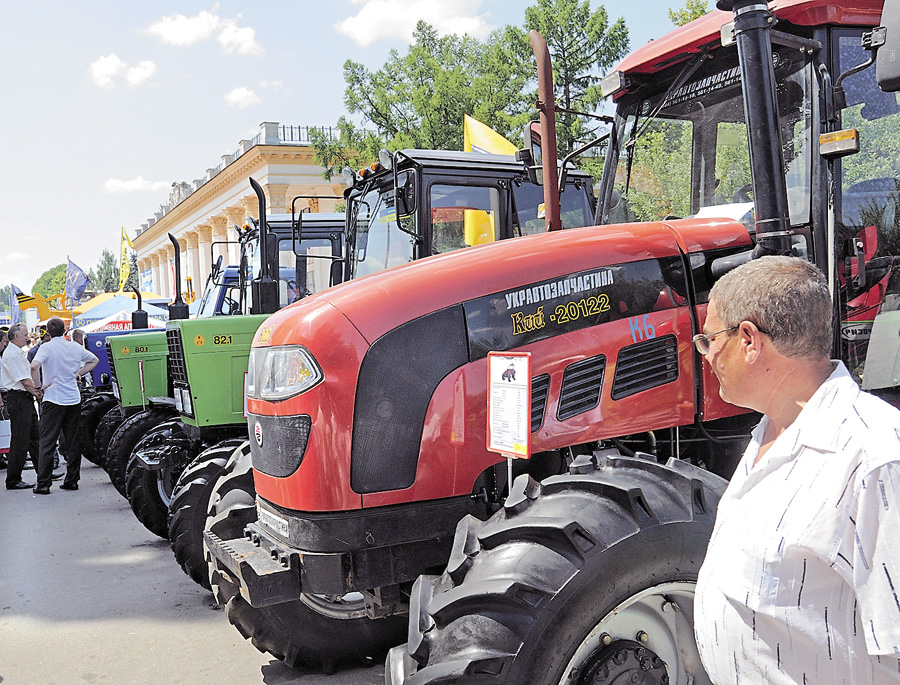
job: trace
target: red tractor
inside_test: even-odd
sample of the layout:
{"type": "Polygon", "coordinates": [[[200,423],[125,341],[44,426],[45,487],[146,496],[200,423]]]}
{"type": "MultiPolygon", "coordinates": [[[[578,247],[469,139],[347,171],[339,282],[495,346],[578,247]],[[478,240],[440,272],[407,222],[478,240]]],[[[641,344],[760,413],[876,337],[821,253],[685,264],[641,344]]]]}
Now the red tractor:
{"type": "MultiPolygon", "coordinates": [[[[879,63],[880,88],[869,60],[883,41],[880,1],[785,0],[772,4],[736,1],[636,51],[605,82],[616,102],[594,227],[534,235],[422,260],[325,291],[271,316],[257,332],[250,360],[247,404],[254,491],[238,468],[221,482],[206,534],[214,586],[232,622],[259,647],[291,663],[332,665],[341,660],[375,655],[406,635],[408,643],[391,651],[386,670],[387,683],[592,683],[639,677],[654,683],[707,683],[693,641],[693,589],[715,516],[716,502],[757,418],[720,400],[715,380],[691,343],[704,319],[709,289],[720,274],[755,255],[791,253],[809,258],[831,275],[838,319],[852,322],[834,346],[867,389],[895,396],[900,323],[900,178],[891,163],[900,156],[898,78],[879,63]],[[531,455],[514,463],[512,484],[503,458],[486,449],[487,353],[512,350],[531,353],[531,455]]],[[[557,229],[552,94],[544,77],[542,143],[548,224],[557,229]]],[[[888,43],[898,43],[900,27],[886,31],[888,43]]]]}

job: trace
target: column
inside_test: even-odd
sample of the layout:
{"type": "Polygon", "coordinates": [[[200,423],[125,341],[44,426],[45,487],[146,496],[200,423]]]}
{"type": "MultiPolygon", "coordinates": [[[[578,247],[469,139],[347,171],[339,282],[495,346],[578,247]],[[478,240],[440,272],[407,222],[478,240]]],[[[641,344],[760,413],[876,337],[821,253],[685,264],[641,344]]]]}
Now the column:
{"type": "Polygon", "coordinates": [[[267,211],[272,214],[290,213],[291,199],[287,197],[289,184],[279,184],[269,183],[263,185],[263,189],[266,196],[267,204],[267,211]]]}
{"type": "MultiPolygon", "coordinates": [[[[185,235],[187,247],[187,260],[190,265],[190,274],[195,299],[201,295],[205,283],[206,275],[200,273],[199,248],[199,234],[195,231],[187,231],[185,235]]],[[[184,289],[187,290],[186,281],[184,289]]]]}
{"type": "Polygon", "coordinates": [[[136,274],[137,278],[138,286],[138,290],[142,290],[142,275],[149,267],[149,260],[144,257],[137,259],[137,265],[138,273],[136,274]]]}
{"type": "MultiPolygon", "coordinates": [[[[229,207],[224,210],[225,221],[228,228],[230,240],[238,240],[237,232],[234,227],[237,226],[243,230],[246,223],[246,214],[241,206],[229,207]]],[[[231,264],[239,264],[241,251],[239,245],[229,245],[229,253],[231,256],[231,264]]]]}
{"type": "Polygon", "coordinates": [[[149,255],[152,277],[151,290],[161,296],[165,296],[162,286],[160,274],[160,256],[158,252],[154,252],[149,255]]]}
{"type": "Polygon", "coordinates": [[[232,263],[228,246],[221,243],[227,240],[235,240],[234,236],[230,235],[227,229],[227,218],[222,215],[217,215],[209,218],[209,224],[211,227],[212,242],[218,243],[214,248],[214,256],[217,261],[219,256],[223,256],[223,267],[227,266],[232,263]]]}
{"type": "Polygon", "coordinates": [[[204,283],[212,270],[211,252],[212,232],[211,224],[205,223],[196,226],[198,237],[198,247],[200,270],[204,283]]]}
{"type": "Polygon", "coordinates": [[[257,197],[256,198],[255,194],[241,198],[241,206],[242,216],[250,216],[258,221],[259,217],[259,205],[257,197]]]}

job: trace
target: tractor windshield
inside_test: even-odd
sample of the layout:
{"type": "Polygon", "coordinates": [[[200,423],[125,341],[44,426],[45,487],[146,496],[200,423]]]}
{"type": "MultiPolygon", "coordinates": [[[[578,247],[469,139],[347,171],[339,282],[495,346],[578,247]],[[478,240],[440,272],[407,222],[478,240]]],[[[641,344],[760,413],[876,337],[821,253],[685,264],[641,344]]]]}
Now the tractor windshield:
{"type": "MultiPolygon", "coordinates": [[[[618,133],[609,150],[607,168],[615,173],[604,179],[603,205],[600,213],[602,223],[649,221],[692,216],[734,218],[753,228],[752,179],[737,51],[727,47],[706,55],[705,62],[672,68],[667,78],[655,78],[620,101],[615,129],[618,133]],[[672,87],[677,79],[688,77],[681,87],[672,87]]],[[[795,49],[776,47],[774,57],[781,133],[791,221],[795,225],[809,222],[810,209],[811,92],[813,75],[807,56],[795,49]]]]}
{"type": "MultiPolygon", "coordinates": [[[[351,278],[356,278],[411,261],[413,257],[413,237],[398,226],[392,178],[388,176],[372,183],[362,194],[350,197],[351,224],[348,238],[351,278]]],[[[413,214],[400,216],[400,222],[404,229],[414,232],[415,224],[413,214]]]]}

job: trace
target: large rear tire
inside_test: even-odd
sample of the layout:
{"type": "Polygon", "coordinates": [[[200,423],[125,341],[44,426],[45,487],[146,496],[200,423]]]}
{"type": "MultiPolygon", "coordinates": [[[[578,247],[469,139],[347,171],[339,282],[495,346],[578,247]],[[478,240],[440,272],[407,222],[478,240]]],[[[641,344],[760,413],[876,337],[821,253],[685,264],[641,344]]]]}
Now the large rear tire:
{"type": "Polygon", "coordinates": [[[137,413],[127,418],[117,427],[110,440],[107,451],[106,466],[111,481],[116,489],[122,496],[127,498],[125,486],[127,467],[130,461],[132,452],[139,441],[153,428],[172,416],[172,411],[153,408],[137,413]]]}
{"type": "Polygon", "coordinates": [[[79,416],[78,431],[78,447],[82,455],[89,461],[99,466],[103,466],[102,456],[98,453],[95,442],[95,437],[100,420],[117,402],[113,396],[105,394],[99,394],[91,397],[83,402],[79,416]]]}
{"type": "Polygon", "coordinates": [[[183,471],[176,484],[168,511],[168,537],[177,562],[190,578],[206,589],[211,590],[202,534],[205,526],[214,487],[218,479],[224,474],[226,464],[232,453],[247,441],[235,437],[216,444],[204,451],[183,471]]]}
{"type": "Polygon", "coordinates": [[[175,484],[183,471],[196,455],[198,449],[185,433],[180,419],[173,418],[164,421],[147,432],[137,443],[132,451],[126,471],[126,495],[137,519],[151,532],[164,539],[168,539],[168,512],[175,484]],[[136,457],[143,451],[163,454],[167,464],[160,469],[152,470],[143,467],[136,457]]]}
{"type": "Polygon", "coordinates": [[[600,457],[598,466],[579,457],[568,474],[537,482],[524,475],[518,478],[504,507],[485,523],[469,517],[460,521],[447,569],[441,576],[422,576],[415,582],[411,600],[408,644],[391,650],[385,672],[387,685],[407,685],[465,683],[572,685],[605,682],[633,682],[680,685],[709,683],[698,656],[693,635],[693,596],[697,575],[704,557],[724,479],[672,459],[667,466],[632,458],[600,457]]]}
{"type": "MultiPolygon", "coordinates": [[[[394,616],[373,620],[366,616],[362,594],[354,593],[340,597],[304,595],[303,599],[262,608],[253,607],[241,597],[238,582],[217,566],[207,553],[210,564],[210,582],[218,603],[225,605],[227,617],[245,639],[249,639],[259,651],[270,654],[292,667],[307,665],[331,674],[342,663],[364,663],[381,657],[390,647],[399,643],[405,631],[406,616],[394,616]]],[[[249,444],[245,442],[241,448],[235,451],[227,467],[227,472],[215,486],[207,528],[224,540],[239,538],[245,525],[256,519],[255,502],[249,444]]]]}

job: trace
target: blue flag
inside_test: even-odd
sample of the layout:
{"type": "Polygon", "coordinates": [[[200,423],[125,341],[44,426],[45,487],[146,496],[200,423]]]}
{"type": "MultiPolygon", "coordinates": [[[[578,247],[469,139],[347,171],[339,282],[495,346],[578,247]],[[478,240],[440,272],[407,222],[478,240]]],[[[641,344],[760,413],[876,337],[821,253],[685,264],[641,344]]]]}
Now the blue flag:
{"type": "Polygon", "coordinates": [[[79,300],[83,295],[86,287],[90,281],[84,271],[69,259],[66,274],[66,296],[74,301],[79,300]]]}
{"type": "Polygon", "coordinates": [[[23,320],[23,314],[16,296],[24,293],[13,284],[10,284],[10,292],[9,301],[11,321],[12,324],[21,323],[23,320]]]}

